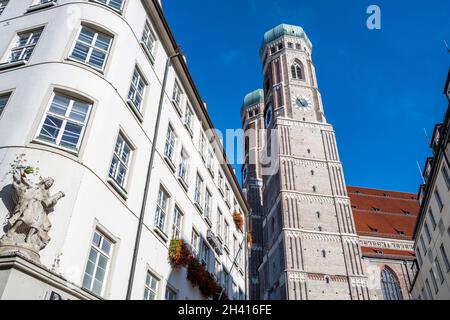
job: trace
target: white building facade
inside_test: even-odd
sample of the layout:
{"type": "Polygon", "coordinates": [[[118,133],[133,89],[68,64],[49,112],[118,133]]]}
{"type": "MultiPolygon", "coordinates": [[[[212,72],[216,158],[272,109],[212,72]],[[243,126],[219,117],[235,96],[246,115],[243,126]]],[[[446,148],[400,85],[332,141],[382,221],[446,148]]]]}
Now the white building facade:
{"type": "Polygon", "coordinates": [[[231,299],[245,299],[247,290],[246,229],[239,229],[232,216],[236,212],[247,218],[248,208],[233,171],[225,158],[220,140],[212,130],[213,126],[172,34],[163,15],[160,2],[155,0],[53,1],[4,1],[0,2],[0,191],[0,216],[3,226],[0,237],[6,232],[11,211],[11,164],[20,160],[35,168],[34,178],[51,176],[55,181],[54,190],[62,190],[66,196],[49,216],[52,224],[50,244],[40,253],[41,266],[12,255],[0,257],[0,265],[5,267],[0,277],[0,299],[47,299],[53,294],[64,299],[202,299],[203,295],[186,279],[186,269],[174,270],[168,262],[168,251],[172,239],[183,239],[209,272],[214,274],[231,299]]]}
{"type": "MultiPolygon", "coordinates": [[[[431,146],[434,156],[427,159],[424,174],[425,183],[420,187],[419,198],[421,206],[418,221],[414,234],[416,258],[416,274],[411,291],[414,299],[429,300],[450,300],[450,160],[450,148],[449,144],[450,130],[450,108],[448,108],[443,123],[436,125],[433,135],[431,146]]],[[[450,103],[450,71],[444,91],[450,103]]]]}

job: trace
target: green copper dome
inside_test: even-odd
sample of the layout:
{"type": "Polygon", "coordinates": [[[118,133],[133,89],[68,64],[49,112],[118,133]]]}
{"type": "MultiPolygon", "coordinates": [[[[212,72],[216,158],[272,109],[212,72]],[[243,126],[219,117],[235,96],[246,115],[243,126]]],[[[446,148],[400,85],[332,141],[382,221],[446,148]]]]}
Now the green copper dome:
{"type": "Polygon", "coordinates": [[[260,55],[262,58],[266,45],[275,40],[285,35],[287,35],[302,38],[307,42],[308,46],[312,49],[312,44],[304,31],[302,27],[291,25],[285,24],[281,24],[266,32],[263,39],[260,50],[260,55]]]}
{"type": "Polygon", "coordinates": [[[264,101],[264,92],[262,89],[258,89],[246,95],[243,102],[241,109],[241,115],[243,115],[248,107],[254,106],[255,105],[259,103],[263,103],[264,101]]]}

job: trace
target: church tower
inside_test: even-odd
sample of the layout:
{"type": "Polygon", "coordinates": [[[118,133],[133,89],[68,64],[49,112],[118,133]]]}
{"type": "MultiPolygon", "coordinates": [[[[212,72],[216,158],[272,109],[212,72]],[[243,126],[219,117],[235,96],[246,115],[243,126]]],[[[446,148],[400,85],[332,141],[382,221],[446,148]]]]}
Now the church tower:
{"type": "Polygon", "coordinates": [[[347,194],[342,165],[340,161],[333,127],[326,120],[311,55],[312,44],[301,27],[282,24],[265,33],[260,53],[263,64],[264,94],[264,104],[265,150],[261,151],[265,158],[269,152],[272,164],[276,163],[278,170],[265,172],[263,163],[261,167],[263,178],[263,218],[262,223],[264,258],[258,266],[260,295],[262,299],[317,300],[322,299],[359,300],[368,299],[367,279],[363,272],[361,254],[349,199],[347,194]]]}
{"type": "Polygon", "coordinates": [[[245,134],[245,162],[242,168],[242,182],[248,202],[252,210],[250,217],[252,240],[253,244],[250,252],[249,265],[249,286],[250,300],[261,300],[259,285],[258,267],[262,263],[263,255],[263,240],[262,223],[263,219],[262,194],[262,190],[263,182],[261,168],[261,148],[264,144],[264,92],[261,88],[245,96],[241,109],[241,115],[243,127],[245,134]]]}

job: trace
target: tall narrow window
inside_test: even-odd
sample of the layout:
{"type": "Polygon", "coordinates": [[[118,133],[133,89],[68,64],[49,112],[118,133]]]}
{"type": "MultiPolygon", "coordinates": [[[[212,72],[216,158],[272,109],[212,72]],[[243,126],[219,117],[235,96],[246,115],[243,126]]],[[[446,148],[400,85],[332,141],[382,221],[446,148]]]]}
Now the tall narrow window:
{"type": "Polygon", "coordinates": [[[146,85],[142,75],[138,68],[136,66],[135,68],[132,80],[129,91],[128,95],[128,99],[132,102],[133,107],[139,112],[143,111],[142,110],[142,102],[144,97],[144,93],[146,85]]]}
{"type": "Polygon", "coordinates": [[[157,202],[156,212],[155,217],[155,225],[160,231],[164,232],[165,228],[166,216],[167,216],[169,201],[169,196],[167,192],[161,187],[159,191],[157,202]]]}
{"type": "Polygon", "coordinates": [[[202,245],[201,247],[202,251],[201,258],[203,261],[204,266],[208,271],[209,269],[210,251],[210,249],[208,245],[205,241],[202,241],[202,245]]]}
{"type": "Polygon", "coordinates": [[[157,298],[157,293],[158,289],[159,281],[152,273],[148,272],[146,278],[145,288],[144,293],[144,300],[156,300],[157,298]]]}
{"type": "Polygon", "coordinates": [[[169,125],[167,134],[166,138],[165,153],[165,157],[173,163],[173,158],[175,150],[176,140],[176,136],[174,131],[172,127],[169,125]]]}
{"type": "Polygon", "coordinates": [[[114,153],[110,168],[109,175],[113,180],[123,188],[125,188],[127,180],[129,168],[132,152],[132,148],[128,142],[127,142],[122,133],[120,133],[117,139],[114,151],[114,153]]]}
{"type": "Polygon", "coordinates": [[[304,80],[303,64],[298,60],[297,60],[292,64],[291,68],[292,79],[304,80]]]}
{"type": "Polygon", "coordinates": [[[180,160],[179,164],[178,173],[179,178],[186,183],[187,183],[187,178],[189,162],[189,157],[185,150],[183,148],[180,155],[180,160]]]}
{"type": "Polygon", "coordinates": [[[225,200],[228,205],[230,205],[230,188],[227,183],[225,186],[225,200]]]}
{"type": "Polygon", "coordinates": [[[439,260],[437,256],[435,259],[435,263],[436,267],[440,282],[442,283],[444,280],[444,276],[442,268],[439,260]]]}
{"type": "Polygon", "coordinates": [[[0,116],[1,116],[8,102],[10,97],[10,93],[6,93],[8,94],[1,94],[0,97],[0,116]]]}
{"type": "Polygon", "coordinates": [[[438,190],[436,189],[434,193],[435,193],[436,200],[438,204],[440,210],[441,212],[444,206],[443,202],[438,190]]]}
{"type": "Polygon", "coordinates": [[[109,268],[113,244],[109,239],[99,231],[95,231],[92,241],[89,256],[84,275],[83,284],[84,288],[91,291],[97,295],[102,296],[109,268]]]}
{"type": "Polygon", "coordinates": [[[223,195],[224,193],[224,178],[222,173],[220,172],[219,171],[218,184],[219,190],[223,195]]]}
{"type": "Polygon", "coordinates": [[[17,34],[17,40],[15,44],[11,50],[11,53],[7,61],[7,62],[11,63],[21,61],[27,62],[30,58],[41,35],[44,28],[40,28],[35,30],[23,32],[17,34]]]}
{"type": "Polygon", "coordinates": [[[424,224],[425,233],[428,241],[428,243],[430,243],[432,238],[431,239],[431,235],[428,224],[426,221],[424,224]]]}
{"type": "Polygon", "coordinates": [[[169,301],[173,300],[177,300],[177,295],[176,291],[170,288],[171,287],[166,287],[165,300],[169,301]]]}
{"type": "Polygon", "coordinates": [[[432,281],[435,292],[436,293],[438,293],[438,289],[439,290],[436,277],[435,272],[432,266],[430,269],[430,274],[432,281]]]}
{"type": "Polygon", "coordinates": [[[416,256],[419,266],[422,266],[422,256],[419,248],[416,248],[416,256]]]}
{"type": "Polygon", "coordinates": [[[442,173],[448,190],[450,190],[450,175],[445,165],[445,163],[442,168],[442,173]]]}
{"type": "Polygon", "coordinates": [[[0,0],[0,14],[1,16],[6,7],[9,1],[10,0],[0,0]]]}
{"type": "Polygon", "coordinates": [[[218,236],[222,237],[223,234],[222,233],[223,215],[220,209],[217,210],[217,211],[216,230],[218,236]]]}
{"type": "Polygon", "coordinates": [[[173,218],[172,233],[172,239],[173,239],[177,240],[181,238],[182,228],[183,215],[180,209],[176,206],[175,206],[173,218]]]}
{"type": "Polygon", "coordinates": [[[428,277],[425,281],[425,286],[427,294],[430,300],[433,300],[433,296],[430,285],[428,279],[428,277]]]}
{"type": "Polygon", "coordinates": [[[196,257],[198,257],[200,249],[200,236],[198,232],[194,229],[192,229],[191,244],[192,254],[196,257]]]}
{"type": "Polygon", "coordinates": [[[383,295],[385,300],[403,300],[399,282],[395,274],[389,269],[385,268],[381,273],[381,283],[383,295]]]}
{"type": "Polygon", "coordinates": [[[184,118],[184,123],[186,127],[192,135],[193,129],[193,120],[194,116],[191,108],[188,103],[187,105],[186,103],[186,108],[184,118]]]}
{"type": "Polygon", "coordinates": [[[109,7],[114,10],[120,12],[122,12],[123,7],[124,3],[124,0],[95,0],[93,1],[101,3],[103,4],[108,7],[109,7]]]}
{"type": "Polygon", "coordinates": [[[229,236],[230,228],[229,224],[225,219],[224,224],[224,232],[223,236],[224,244],[227,248],[229,245],[229,236]]]}
{"type": "Polygon", "coordinates": [[[430,208],[429,211],[430,220],[432,224],[433,230],[435,230],[437,225],[434,215],[433,211],[430,208]]]}
{"type": "Polygon", "coordinates": [[[146,21],[144,28],[144,29],[141,42],[146,52],[150,57],[153,63],[155,52],[156,42],[156,38],[151,28],[150,23],[149,21],[146,21]]]}
{"type": "Polygon", "coordinates": [[[445,266],[447,270],[447,272],[450,271],[450,262],[445,249],[443,244],[441,244],[440,249],[441,255],[444,262],[445,266]]]}
{"type": "Polygon", "coordinates": [[[424,235],[420,235],[420,240],[423,251],[424,251],[424,255],[426,255],[427,251],[427,246],[426,248],[425,242],[423,236],[424,235]]]}
{"type": "Polygon", "coordinates": [[[211,213],[212,201],[212,197],[211,192],[207,189],[205,194],[205,198],[204,211],[205,217],[211,220],[211,213]]]}
{"type": "Polygon", "coordinates": [[[197,173],[195,189],[194,199],[197,204],[201,206],[202,195],[203,189],[203,181],[202,177],[198,174],[197,173]]]}
{"type": "Polygon", "coordinates": [[[177,81],[175,81],[174,86],[172,98],[172,101],[178,110],[180,110],[181,102],[183,94],[181,90],[180,86],[177,81]]]}
{"type": "Polygon", "coordinates": [[[113,37],[85,26],[82,26],[74,47],[70,56],[72,58],[95,68],[100,70],[104,70],[105,65],[110,52],[113,37]]]}
{"type": "Polygon", "coordinates": [[[86,102],[58,93],[54,93],[51,103],[41,125],[37,138],[39,140],[76,151],[79,150],[91,109],[92,105],[86,102]]]}
{"type": "Polygon", "coordinates": [[[201,155],[203,160],[205,160],[205,154],[206,140],[204,135],[203,132],[200,132],[199,149],[199,151],[201,155]]]}

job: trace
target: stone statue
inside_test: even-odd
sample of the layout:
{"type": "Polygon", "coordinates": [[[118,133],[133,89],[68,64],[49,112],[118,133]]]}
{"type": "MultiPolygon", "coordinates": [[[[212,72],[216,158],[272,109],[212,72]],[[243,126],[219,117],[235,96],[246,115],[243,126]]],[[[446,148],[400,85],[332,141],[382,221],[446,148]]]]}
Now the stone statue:
{"type": "Polygon", "coordinates": [[[51,223],[48,216],[59,200],[66,196],[63,192],[59,192],[51,197],[50,189],[55,181],[51,178],[41,179],[38,183],[34,183],[28,179],[26,174],[21,170],[16,170],[13,174],[13,200],[15,204],[15,209],[8,220],[10,228],[4,236],[0,240],[0,255],[5,253],[18,252],[31,259],[39,262],[39,252],[45,248],[50,241],[49,232],[51,227],[51,223]]]}

